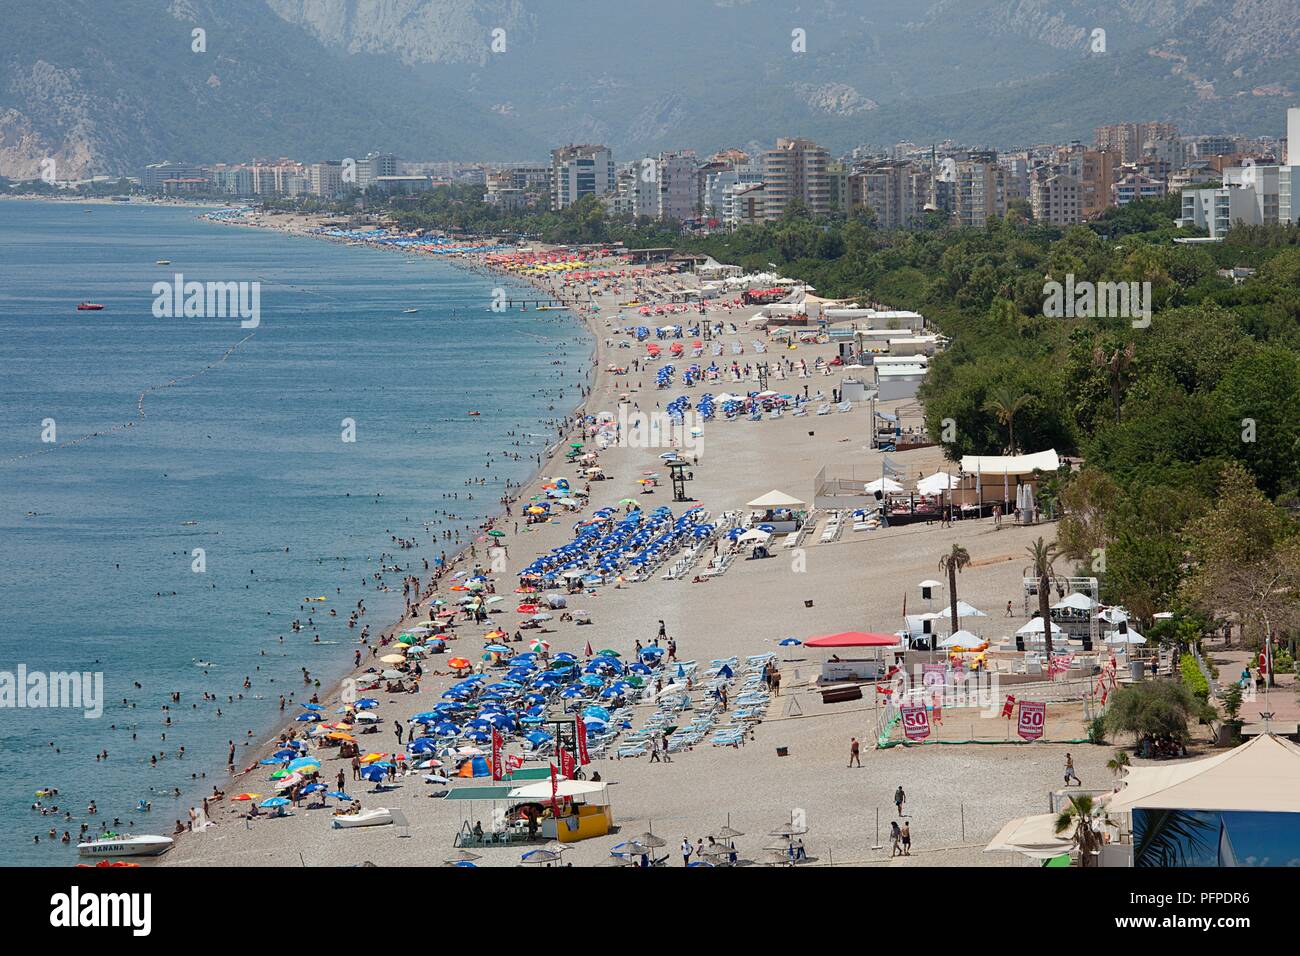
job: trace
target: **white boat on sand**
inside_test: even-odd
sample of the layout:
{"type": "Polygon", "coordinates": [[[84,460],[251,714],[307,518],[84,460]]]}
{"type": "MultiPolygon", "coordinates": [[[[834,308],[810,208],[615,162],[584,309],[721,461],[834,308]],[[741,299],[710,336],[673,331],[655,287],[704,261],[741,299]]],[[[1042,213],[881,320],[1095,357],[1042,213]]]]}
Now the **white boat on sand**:
{"type": "Polygon", "coordinates": [[[78,844],[78,852],[82,857],[157,856],[174,846],[174,841],[171,837],[155,835],[106,834],[78,844]]]}
{"type": "Polygon", "coordinates": [[[344,814],[336,815],[333,819],[333,828],[354,828],[392,824],[394,820],[392,813],[386,808],[378,808],[352,815],[344,814]]]}

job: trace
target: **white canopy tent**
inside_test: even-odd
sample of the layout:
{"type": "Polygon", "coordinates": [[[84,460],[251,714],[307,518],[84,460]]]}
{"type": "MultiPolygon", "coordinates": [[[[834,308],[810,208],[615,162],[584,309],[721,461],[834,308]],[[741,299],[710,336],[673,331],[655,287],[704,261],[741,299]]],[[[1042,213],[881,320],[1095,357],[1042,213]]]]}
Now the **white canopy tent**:
{"type": "MultiPolygon", "coordinates": [[[[569,798],[594,805],[608,805],[607,784],[603,781],[558,780],[555,785],[555,796],[559,798],[569,798]]],[[[552,784],[549,779],[510,790],[507,796],[512,800],[545,802],[552,798],[552,784]]]]}
{"type": "Polygon", "coordinates": [[[1108,813],[1130,812],[1135,809],[1163,809],[1280,812],[1300,812],[1300,746],[1272,734],[1263,734],[1226,753],[1198,760],[1159,766],[1130,767],[1126,774],[1124,788],[1105,802],[1108,813]]]}
{"type": "Polygon", "coordinates": [[[1098,606],[1098,602],[1092,598],[1079,592],[1073,592],[1052,606],[1052,610],[1067,610],[1088,611],[1098,606]]]}
{"type": "Polygon", "coordinates": [[[760,543],[764,543],[770,539],[771,533],[756,528],[745,532],[736,539],[739,544],[760,543]]]}
{"type": "Polygon", "coordinates": [[[794,509],[806,507],[806,502],[778,490],[774,490],[762,496],[747,503],[747,507],[762,510],[785,509],[794,509]]]}

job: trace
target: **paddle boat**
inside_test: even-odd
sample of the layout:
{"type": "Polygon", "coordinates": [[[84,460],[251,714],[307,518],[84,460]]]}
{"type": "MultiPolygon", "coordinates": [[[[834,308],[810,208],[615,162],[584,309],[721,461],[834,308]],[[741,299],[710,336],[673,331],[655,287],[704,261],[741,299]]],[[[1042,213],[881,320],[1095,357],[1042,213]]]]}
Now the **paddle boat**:
{"type": "Polygon", "coordinates": [[[138,835],[107,833],[77,845],[79,854],[84,857],[156,856],[162,854],[173,846],[174,841],[171,837],[156,835],[138,835]]]}

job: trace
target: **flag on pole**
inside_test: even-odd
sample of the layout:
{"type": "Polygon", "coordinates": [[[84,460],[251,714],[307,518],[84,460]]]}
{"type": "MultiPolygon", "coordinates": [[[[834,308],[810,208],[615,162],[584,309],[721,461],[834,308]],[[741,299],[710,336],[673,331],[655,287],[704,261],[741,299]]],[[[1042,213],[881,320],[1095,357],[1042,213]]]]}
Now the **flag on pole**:
{"type": "Polygon", "coordinates": [[[570,752],[563,748],[558,748],[557,752],[560,762],[560,771],[562,776],[566,779],[573,779],[576,768],[576,763],[574,755],[570,752]]]}
{"type": "Polygon", "coordinates": [[[495,782],[504,779],[504,768],[502,760],[502,750],[504,741],[498,730],[494,727],[492,731],[492,760],[491,762],[492,778],[495,782]]]}
{"type": "Polygon", "coordinates": [[[553,813],[557,816],[559,811],[558,802],[558,783],[557,768],[554,763],[550,763],[551,793],[551,798],[550,802],[553,813]]]}
{"type": "Polygon", "coordinates": [[[575,717],[575,732],[577,743],[578,758],[580,765],[584,766],[590,763],[590,759],[588,751],[586,727],[585,722],[580,715],[575,717]]]}
{"type": "Polygon", "coordinates": [[[884,477],[903,477],[906,473],[898,469],[887,455],[882,457],[882,473],[884,477]]]}
{"type": "Polygon", "coordinates": [[[507,772],[512,773],[516,770],[521,769],[524,764],[524,760],[522,756],[511,754],[507,754],[504,759],[507,772]]]}

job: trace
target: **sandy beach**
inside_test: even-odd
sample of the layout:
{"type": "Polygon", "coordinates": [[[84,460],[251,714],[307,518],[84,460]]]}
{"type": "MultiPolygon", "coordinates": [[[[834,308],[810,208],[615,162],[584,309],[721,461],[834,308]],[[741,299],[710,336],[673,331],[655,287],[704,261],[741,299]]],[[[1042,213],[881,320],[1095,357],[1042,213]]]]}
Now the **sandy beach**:
{"type": "MultiPolygon", "coordinates": [[[[743,747],[716,747],[703,743],[666,761],[599,759],[586,768],[607,780],[618,833],[569,845],[563,861],[582,866],[606,863],[611,846],[649,829],[666,840],[676,866],[680,841],[707,838],[726,823],[747,835],[736,840],[741,859],[756,859],[773,839],[765,835],[798,812],[809,827],[805,840],[810,864],[1024,865],[1029,860],[981,849],[1009,818],[1045,810],[1069,750],[1086,788],[1107,790],[1115,783],[1105,765],[1110,749],[1071,743],[934,745],[877,749],[876,699],[826,705],[813,689],[823,652],[779,645],[780,640],[850,630],[893,632],[901,626],[903,600],[920,609],[919,580],[941,577],[937,561],[957,541],[973,558],[959,580],[959,597],[989,612],[980,634],[1006,636],[1022,624],[1021,585],[1028,545],[1039,536],[1053,537],[1052,525],[995,528],[990,518],[849,532],[826,544],[813,531],[799,548],[760,561],[737,559],[723,575],[695,583],[691,574],[602,587],[580,598],[593,623],[552,620],[528,634],[581,657],[585,646],[614,648],[631,660],[635,642],[651,643],[662,619],[680,659],[701,661],[776,653],[782,688],[743,747]],[[905,787],[914,855],[890,860],[888,832],[896,787],[905,787]],[[863,741],[861,768],[846,768],[851,737],[863,741]],[[1007,601],[1015,603],[1015,617],[1000,620],[1007,601]]],[[[298,809],[285,817],[244,820],[247,803],[213,802],[209,808],[215,826],[179,838],[164,865],[343,865],[363,862],[436,865],[453,854],[456,833],[478,821],[490,826],[491,804],[429,798],[435,788],[413,772],[380,794],[368,783],[347,784],[367,808],[400,808],[411,822],[409,835],[392,826],[333,831],[330,809],[298,809]]],[[[811,502],[815,477],[823,467],[880,475],[880,454],[869,447],[870,407],[860,403],[847,412],[706,423],[686,491],[715,517],[775,488],[811,502]]],[[[499,520],[509,558],[490,575],[504,600],[485,625],[460,624],[446,656],[480,657],[484,633],[497,625],[510,634],[517,626],[512,594],[520,567],[571,538],[573,521],[633,496],[648,510],[666,504],[679,514],[666,478],[647,495],[637,480],[661,469],[663,448],[609,447],[598,455],[607,480],[591,482],[589,503],[577,514],[516,528],[519,503],[542,493],[544,479],[583,480],[576,466],[563,460],[563,441],[518,496],[514,515],[499,520]]],[[[597,345],[586,413],[616,412],[625,393],[629,409],[652,413],[679,395],[758,388],[752,381],[658,388],[644,349],[618,330],[641,322],[634,308],[620,308],[634,293],[611,280],[580,310],[597,345]]],[[[744,348],[742,355],[723,353],[718,363],[830,360],[834,345],[774,344],[745,321],[758,311],[753,306],[710,312],[710,319],[735,324],[720,340],[744,348]]],[[[419,694],[375,693],[380,731],[362,740],[362,752],[394,750],[393,725],[431,707],[453,680],[438,656],[425,658],[419,694]]],[[[946,714],[945,735],[1013,738],[1004,721],[971,711],[946,714]]],[[[944,467],[939,449],[930,447],[890,454],[911,480],[944,467]]],[[[842,375],[814,372],[807,378],[771,379],[774,390],[830,394],[842,375]]],[[[1084,732],[1079,705],[1064,704],[1053,710],[1055,740],[1078,740],[1084,732]]],[[[269,766],[220,784],[228,796],[247,790],[269,796],[269,766]]],[[[682,276],[648,276],[640,299],[664,301],[682,276]]],[[[274,216],[259,225],[304,234],[319,222],[316,217],[274,216]]],[[[479,848],[479,865],[518,865],[521,848],[479,848]]],[[[326,783],[349,766],[333,749],[316,748],[326,783]]],[[[573,296],[561,278],[534,281],[553,295],[573,296]]],[[[329,714],[339,705],[337,688],[319,698],[329,714]]],[[[446,575],[429,597],[454,598],[446,575]]],[[[634,726],[655,707],[636,704],[634,726]]],[[[482,541],[465,560],[485,559],[482,541]]],[[[481,779],[452,782],[452,786],[491,783],[481,779]]],[[[382,632],[394,635],[415,617],[382,632]]],[[[694,322],[694,315],[660,321],[694,322]]]]}

